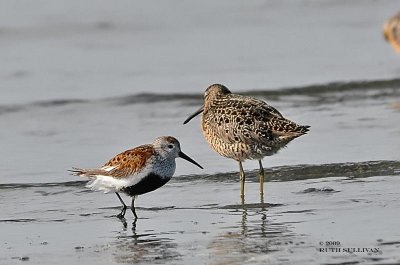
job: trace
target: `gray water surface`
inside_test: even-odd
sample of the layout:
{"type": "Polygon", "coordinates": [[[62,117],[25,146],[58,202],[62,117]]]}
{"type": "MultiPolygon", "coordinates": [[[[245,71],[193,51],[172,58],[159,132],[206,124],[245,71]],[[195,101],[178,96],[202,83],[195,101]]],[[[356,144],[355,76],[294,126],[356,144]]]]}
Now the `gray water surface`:
{"type": "Polygon", "coordinates": [[[400,73],[400,64],[391,47],[383,39],[382,28],[385,21],[399,10],[398,0],[369,0],[357,1],[329,0],[271,1],[259,0],[248,2],[236,0],[186,2],[177,0],[165,2],[133,1],[128,0],[113,2],[103,0],[77,1],[43,0],[0,1],[0,69],[1,91],[0,103],[28,102],[34,100],[82,98],[87,99],[126,95],[130,93],[161,92],[199,93],[212,83],[221,82],[236,91],[297,86],[336,81],[368,80],[397,78],[400,73]]]}
{"type": "Polygon", "coordinates": [[[339,0],[265,1],[173,2],[105,1],[22,1],[0,1],[0,155],[0,264],[305,264],[400,264],[399,199],[400,163],[400,75],[399,58],[382,38],[382,24],[399,9],[399,1],[343,1],[339,0]],[[262,99],[275,106],[285,117],[312,128],[308,134],[295,140],[277,154],[263,160],[266,172],[265,197],[260,199],[256,161],[245,161],[244,166],[247,175],[245,204],[240,203],[238,167],[236,162],[219,156],[209,148],[202,135],[199,117],[184,126],[183,121],[202,104],[203,93],[207,86],[217,82],[227,85],[232,91],[262,99]],[[175,177],[162,188],[139,197],[136,203],[139,218],[135,226],[128,210],[126,227],[115,216],[121,209],[116,195],[87,190],[85,179],[67,174],[71,167],[93,168],[100,166],[120,152],[151,141],[160,135],[172,135],[179,139],[183,151],[204,166],[204,171],[178,158],[175,177]]]}
{"type": "Polygon", "coordinates": [[[153,263],[190,264],[350,264],[396,264],[400,262],[398,229],[400,164],[398,156],[400,128],[397,120],[400,113],[396,106],[399,96],[398,80],[381,81],[360,83],[327,84],[317,89],[310,87],[272,91],[243,92],[266,100],[279,109],[283,109],[290,118],[312,126],[310,133],[294,141],[278,154],[264,159],[267,180],[264,200],[260,200],[258,193],[257,163],[251,161],[244,164],[247,172],[246,195],[245,205],[240,203],[238,167],[235,162],[218,156],[207,145],[201,135],[198,118],[185,126],[181,123],[201,102],[201,95],[180,95],[144,94],[95,100],[45,101],[2,106],[0,120],[8,124],[1,132],[3,139],[8,139],[3,148],[4,154],[14,154],[12,147],[19,146],[18,155],[4,155],[0,188],[2,244],[0,263],[11,264],[28,260],[33,264],[68,264],[80,262],[87,264],[153,263]],[[169,131],[181,141],[182,149],[206,168],[201,171],[185,161],[178,160],[176,176],[160,190],[138,197],[136,204],[139,218],[135,226],[130,211],[127,215],[128,227],[124,226],[115,216],[121,209],[116,195],[90,191],[85,188],[85,180],[69,175],[66,170],[73,166],[92,167],[100,166],[118,152],[150,140],[169,131]],[[337,243],[332,253],[323,250],[333,242],[337,243]]]}
{"type": "MultiPolygon", "coordinates": [[[[0,261],[5,264],[18,264],[23,257],[33,264],[69,264],[73,263],[98,264],[142,263],[203,264],[266,264],[350,264],[398,264],[400,260],[398,252],[400,246],[398,224],[400,201],[398,190],[400,169],[400,163],[387,161],[371,162],[366,163],[336,164],[340,176],[324,177],[325,166],[309,166],[305,171],[300,167],[287,168],[294,174],[302,177],[288,181],[275,176],[272,182],[266,182],[266,202],[260,201],[257,194],[258,184],[255,172],[248,172],[249,179],[246,185],[246,204],[239,203],[239,182],[225,175],[177,177],[164,187],[155,192],[139,197],[136,204],[139,217],[135,226],[129,222],[134,218],[127,212],[128,226],[124,226],[114,215],[119,212],[118,200],[113,194],[107,195],[86,190],[82,181],[61,183],[0,185],[2,195],[0,221],[2,229],[2,255],[0,261]],[[343,252],[321,252],[331,242],[337,242],[335,248],[343,252]],[[374,177],[383,168],[392,170],[386,175],[374,177]],[[358,176],[345,176],[347,172],[359,172],[358,176]],[[344,249],[354,249],[352,253],[343,253],[344,249]],[[372,249],[377,252],[367,253],[365,249],[372,249]]],[[[281,172],[280,167],[272,170],[281,172]]]]}

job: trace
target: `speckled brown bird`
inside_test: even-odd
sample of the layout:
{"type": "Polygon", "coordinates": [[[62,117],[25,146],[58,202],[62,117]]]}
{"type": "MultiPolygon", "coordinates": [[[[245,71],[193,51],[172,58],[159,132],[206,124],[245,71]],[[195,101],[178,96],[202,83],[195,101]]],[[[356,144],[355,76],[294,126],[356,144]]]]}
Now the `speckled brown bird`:
{"type": "Polygon", "coordinates": [[[400,12],[395,15],[387,20],[384,25],[383,30],[384,36],[386,40],[390,43],[394,50],[398,53],[400,53],[400,12]]]}
{"type": "Polygon", "coordinates": [[[200,165],[181,151],[180,144],[176,138],[169,136],[164,136],[156,139],[150,144],[142,145],[119,154],[113,158],[100,168],[96,169],[84,169],[74,168],[70,170],[74,175],[86,177],[92,179],[86,186],[94,190],[101,190],[106,193],[111,192],[115,192],[123,206],[121,212],[116,216],[121,219],[124,218],[127,207],[118,192],[123,192],[132,197],[131,208],[133,215],[137,219],[134,203],[136,196],[147,193],[159,188],[168,182],[173,176],[176,167],[175,158],[180,157],[202,168],[200,165]]]}
{"type": "Polygon", "coordinates": [[[310,126],[305,126],[299,125],[283,117],[281,113],[273,107],[263,101],[250,97],[233,94],[229,89],[222,85],[218,84],[214,84],[207,88],[204,95],[204,105],[197,111],[191,115],[185,120],[184,125],[194,117],[202,112],[202,119],[201,123],[204,137],[213,150],[222,156],[238,161],[240,170],[241,188],[241,194],[242,202],[244,199],[244,189],[245,175],[243,169],[242,162],[248,159],[258,160],[260,169],[259,173],[260,179],[260,193],[262,198],[264,191],[264,170],[261,160],[266,156],[271,156],[294,139],[307,133],[310,126]]]}

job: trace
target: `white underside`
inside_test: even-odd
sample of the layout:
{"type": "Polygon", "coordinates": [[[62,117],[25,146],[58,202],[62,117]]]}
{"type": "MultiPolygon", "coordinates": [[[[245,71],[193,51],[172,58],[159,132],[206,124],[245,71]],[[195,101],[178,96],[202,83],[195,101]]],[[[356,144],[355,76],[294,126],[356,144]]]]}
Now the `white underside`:
{"type": "MultiPolygon", "coordinates": [[[[113,192],[117,192],[126,187],[134,186],[151,173],[157,174],[162,177],[170,179],[173,175],[175,171],[175,160],[170,161],[164,160],[157,163],[149,163],[139,172],[137,172],[128,177],[124,178],[114,178],[110,176],[100,175],[91,176],[92,180],[87,183],[86,187],[87,187],[93,190],[102,191],[105,193],[113,192]]],[[[106,171],[110,171],[116,168],[112,166],[108,166],[101,168],[106,171]]]]}
{"type": "MultiPolygon", "coordinates": [[[[146,176],[151,172],[145,168],[140,172],[136,173],[126,178],[114,178],[110,176],[100,175],[93,176],[93,179],[87,183],[86,187],[87,187],[93,190],[102,191],[105,193],[113,192],[117,192],[126,187],[132,186],[136,184],[142,180],[146,176]]],[[[108,168],[102,168],[108,171],[114,169],[110,167],[108,168]]]]}

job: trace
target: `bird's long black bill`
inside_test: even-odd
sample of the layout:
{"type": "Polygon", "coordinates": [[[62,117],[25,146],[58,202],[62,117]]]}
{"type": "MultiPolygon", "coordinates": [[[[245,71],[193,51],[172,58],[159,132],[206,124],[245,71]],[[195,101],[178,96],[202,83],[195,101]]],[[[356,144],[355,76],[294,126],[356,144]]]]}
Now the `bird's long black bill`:
{"type": "Polygon", "coordinates": [[[204,168],[188,156],[182,152],[179,152],[179,157],[180,157],[196,165],[200,168],[202,169],[204,168]]]}
{"type": "Polygon", "coordinates": [[[192,119],[198,115],[203,112],[204,108],[203,105],[202,107],[192,114],[185,120],[183,124],[186,124],[187,123],[192,119]]]}

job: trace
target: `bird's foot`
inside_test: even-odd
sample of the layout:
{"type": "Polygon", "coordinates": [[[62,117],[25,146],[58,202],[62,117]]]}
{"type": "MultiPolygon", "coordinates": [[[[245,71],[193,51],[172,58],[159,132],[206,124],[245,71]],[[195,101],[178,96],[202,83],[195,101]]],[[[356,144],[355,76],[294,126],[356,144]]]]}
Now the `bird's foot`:
{"type": "Polygon", "coordinates": [[[118,215],[115,216],[120,219],[126,219],[124,218],[126,211],[127,207],[124,205],[121,211],[118,215]]]}
{"type": "Polygon", "coordinates": [[[116,217],[118,217],[118,218],[121,222],[123,224],[123,228],[126,229],[127,227],[127,222],[125,218],[122,216],[121,218],[118,214],[116,217]]]}

